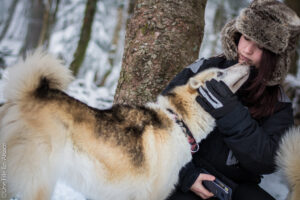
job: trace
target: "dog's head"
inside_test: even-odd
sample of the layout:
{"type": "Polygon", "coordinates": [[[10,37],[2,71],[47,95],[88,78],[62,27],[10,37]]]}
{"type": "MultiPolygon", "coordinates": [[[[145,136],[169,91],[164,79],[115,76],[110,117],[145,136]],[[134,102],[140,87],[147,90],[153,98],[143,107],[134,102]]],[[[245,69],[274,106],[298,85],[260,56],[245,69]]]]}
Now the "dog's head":
{"type": "Polygon", "coordinates": [[[198,91],[199,87],[204,86],[205,88],[205,82],[214,79],[225,82],[228,85],[232,92],[236,92],[249,77],[250,70],[249,66],[237,64],[226,69],[211,68],[203,71],[191,78],[189,80],[185,85],[174,87],[169,93],[165,95],[163,99],[168,101],[161,100],[159,101],[167,107],[170,108],[180,115],[181,117],[186,123],[193,133],[195,138],[197,142],[206,137],[207,134],[212,131],[215,125],[215,120],[196,102],[196,98],[199,94],[198,91]],[[167,102],[166,104],[163,102],[167,102]]]}
{"type": "Polygon", "coordinates": [[[215,79],[218,81],[222,81],[230,88],[233,93],[235,93],[249,77],[250,70],[249,66],[241,64],[236,64],[226,69],[222,69],[214,68],[208,69],[191,78],[190,79],[188,83],[190,89],[192,90],[196,90],[201,86],[205,85],[205,82],[211,80],[211,79],[215,79]]]}

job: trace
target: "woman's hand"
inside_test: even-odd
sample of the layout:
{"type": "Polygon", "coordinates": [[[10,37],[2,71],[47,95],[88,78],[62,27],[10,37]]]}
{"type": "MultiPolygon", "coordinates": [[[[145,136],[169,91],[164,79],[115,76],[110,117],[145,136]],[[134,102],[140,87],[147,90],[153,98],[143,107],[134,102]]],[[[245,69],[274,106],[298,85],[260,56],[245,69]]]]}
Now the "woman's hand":
{"type": "Polygon", "coordinates": [[[202,86],[198,89],[199,94],[200,95],[196,97],[196,100],[202,107],[205,110],[210,114],[216,119],[218,119],[222,117],[226,114],[234,109],[239,102],[237,98],[237,97],[223,81],[218,81],[214,79],[205,82],[206,88],[202,86]]]}
{"type": "Polygon", "coordinates": [[[207,199],[213,197],[214,195],[214,194],[210,192],[203,186],[202,181],[207,180],[207,181],[211,181],[215,180],[215,177],[209,174],[205,174],[201,173],[200,174],[193,185],[191,186],[190,190],[192,191],[203,199],[207,199]]]}

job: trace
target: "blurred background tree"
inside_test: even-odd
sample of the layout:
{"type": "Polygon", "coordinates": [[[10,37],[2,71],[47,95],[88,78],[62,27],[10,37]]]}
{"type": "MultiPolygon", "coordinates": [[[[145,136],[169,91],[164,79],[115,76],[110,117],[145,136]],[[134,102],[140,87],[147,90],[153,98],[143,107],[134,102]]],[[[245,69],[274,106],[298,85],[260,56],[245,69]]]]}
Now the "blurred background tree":
{"type": "MultiPolygon", "coordinates": [[[[81,100],[95,107],[106,108],[111,106],[114,101],[120,103],[136,103],[140,104],[153,99],[176,73],[199,57],[210,57],[221,53],[220,32],[224,24],[229,20],[238,15],[241,9],[249,4],[250,0],[208,0],[205,9],[205,19],[203,19],[205,0],[191,1],[169,1],[115,0],[33,0],[25,1],[15,0],[7,1],[1,0],[0,13],[0,90],[5,67],[16,62],[18,58],[24,56],[28,50],[41,46],[48,51],[60,57],[73,70],[77,77],[70,87],[69,93],[77,97],[81,100]],[[168,10],[168,6],[176,13],[169,16],[163,11],[168,10]],[[127,41],[125,42],[126,23],[127,25],[127,41]],[[203,21],[207,22],[203,28],[203,21]],[[188,6],[194,4],[193,8],[188,6]],[[204,36],[202,41],[203,30],[204,36]]],[[[294,58],[290,73],[285,84],[285,89],[293,102],[296,122],[300,124],[299,93],[299,48],[298,53],[294,58]]],[[[283,1],[299,14],[299,0],[285,0],[283,1]]],[[[4,100],[0,93],[0,102],[4,100]]]]}
{"type": "Polygon", "coordinates": [[[70,65],[70,68],[75,76],[77,75],[81,65],[84,59],[87,48],[89,42],[91,37],[92,25],[93,23],[96,10],[97,0],[87,0],[84,15],[84,17],[81,30],[80,31],[80,38],[77,45],[73,58],[73,60],[70,65]]]}

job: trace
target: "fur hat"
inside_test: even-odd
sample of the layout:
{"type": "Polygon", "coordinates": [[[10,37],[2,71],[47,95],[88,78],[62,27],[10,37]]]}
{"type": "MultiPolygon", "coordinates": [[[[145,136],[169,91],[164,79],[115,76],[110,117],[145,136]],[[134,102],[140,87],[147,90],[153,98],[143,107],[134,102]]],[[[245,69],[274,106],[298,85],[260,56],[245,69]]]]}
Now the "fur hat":
{"type": "Polygon", "coordinates": [[[278,58],[275,70],[272,75],[271,79],[266,81],[268,86],[274,85],[282,83],[288,72],[291,56],[295,50],[300,32],[300,19],[294,11],[281,2],[274,0],[254,0],[248,7],[242,10],[239,16],[226,24],[223,29],[221,35],[222,44],[224,53],[227,59],[234,60],[238,60],[237,44],[236,44],[239,34],[240,33],[248,37],[264,48],[269,50],[274,53],[277,54],[278,58]]]}

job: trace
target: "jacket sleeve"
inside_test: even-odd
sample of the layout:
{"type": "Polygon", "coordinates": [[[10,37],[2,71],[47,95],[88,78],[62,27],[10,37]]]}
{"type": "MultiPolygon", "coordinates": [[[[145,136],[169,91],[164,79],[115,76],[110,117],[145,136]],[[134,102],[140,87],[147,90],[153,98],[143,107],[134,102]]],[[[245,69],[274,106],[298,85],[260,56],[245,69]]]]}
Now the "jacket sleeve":
{"type": "Polygon", "coordinates": [[[231,150],[239,162],[239,166],[257,175],[272,173],[275,169],[275,164],[274,160],[279,142],[282,135],[289,127],[293,125],[293,114],[291,103],[284,103],[282,108],[260,124],[252,118],[247,108],[240,103],[238,106],[221,118],[216,121],[219,130],[223,135],[224,141],[231,150]]]}
{"type": "Polygon", "coordinates": [[[198,177],[201,172],[201,171],[200,167],[196,166],[195,165],[191,160],[190,162],[185,165],[180,171],[179,176],[179,181],[178,185],[180,189],[184,192],[185,192],[189,191],[191,187],[194,183],[198,177]]]}

